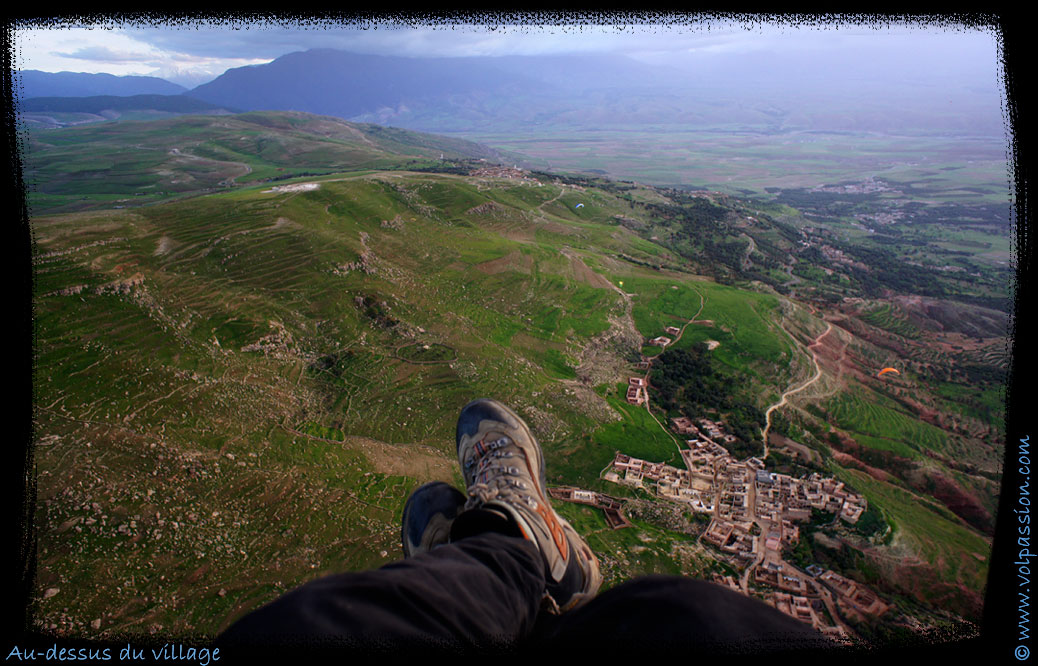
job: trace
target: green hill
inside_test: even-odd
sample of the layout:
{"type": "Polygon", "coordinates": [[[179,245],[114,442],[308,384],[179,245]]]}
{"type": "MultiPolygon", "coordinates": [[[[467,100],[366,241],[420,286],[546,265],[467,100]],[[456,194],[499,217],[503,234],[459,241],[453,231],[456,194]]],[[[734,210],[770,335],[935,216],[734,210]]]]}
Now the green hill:
{"type": "Polygon", "coordinates": [[[188,196],[243,184],[348,170],[393,168],[441,159],[485,159],[495,162],[499,159],[492,149],[467,141],[294,112],[256,112],[236,115],[181,116],[159,120],[94,124],[51,130],[30,130],[25,156],[25,176],[30,188],[29,202],[35,214],[81,210],[95,206],[140,205],[167,199],[171,195],[188,196]]]}
{"type": "MultiPolygon", "coordinates": [[[[757,215],[756,225],[745,225],[744,201],[707,199],[636,185],[481,167],[481,146],[301,114],[258,113],[104,125],[36,134],[27,156],[39,188],[32,194],[34,231],[39,562],[39,618],[63,631],[82,634],[98,619],[102,631],[182,635],[220,630],[239,613],[323,573],[377,566],[398,558],[399,520],[408,493],[435,478],[460,485],[452,439],[458,409],[474,397],[492,396],[513,406],[529,422],[545,449],[550,482],[646,498],[599,477],[617,450],[680,466],[676,442],[647,411],[623,401],[644,341],[699,315],[675,347],[714,342],[707,360],[739,408],[717,407],[748,451],[761,449],[759,413],[816,370],[806,346],[827,327],[820,316],[743,272],[743,258],[778,261],[798,232],[757,215]]],[[[844,379],[891,353],[863,333],[840,332],[844,365],[824,364],[825,381],[784,412],[783,433],[822,454],[827,473],[922,435],[926,464],[986,503],[998,493],[981,476],[998,453],[998,432],[963,434],[980,421],[963,413],[944,429],[922,421],[906,404],[927,397],[910,376],[896,385],[844,379]],[[834,459],[827,440],[832,428],[860,437],[848,458],[834,459]]],[[[727,569],[702,551],[694,536],[639,517],[631,530],[609,531],[592,509],[559,504],[558,509],[588,532],[610,586],[644,572],[708,575],[727,569]]],[[[978,595],[986,572],[980,531],[938,504],[907,508],[908,472],[883,484],[848,478],[915,544],[940,534],[930,566],[935,575],[978,595]]],[[[949,378],[940,400],[955,402],[955,382],[949,378]]],[[[796,288],[827,286],[807,276],[796,288]]]]}

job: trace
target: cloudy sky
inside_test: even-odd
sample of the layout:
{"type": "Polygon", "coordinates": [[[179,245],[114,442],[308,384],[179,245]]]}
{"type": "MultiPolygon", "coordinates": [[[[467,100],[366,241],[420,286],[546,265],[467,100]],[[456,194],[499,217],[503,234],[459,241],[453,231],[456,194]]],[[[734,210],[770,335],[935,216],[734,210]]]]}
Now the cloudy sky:
{"type": "Polygon", "coordinates": [[[646,62],[682,67],[711,58],[769,59],[777,54],[821,63],[868,62],[870,67],[899,71],[910,65],[920,72],[942,71],[993,83],[998,79],[999,43],[992,30],[949,24],[849,22],[829,23],[755,17],[701,21],[657,15],[613,18],[607,23],[597,19],[560,23],[547,16],[528,18],[524,23],[499,15],[477,20],[469,17],[458,21],[405,23],[391,19],[357,23],[219,20],[139,23],[109,21],[95,24],[41,23],[16,25],[15,62],[18,69],[144,75],[157,76],[191,88],[214,78],[229,68],[264,63],[284,54],[314,48],[333,48],[368,54],[411,56],[482,56],[604,52],[621,53],[646,62]]]}

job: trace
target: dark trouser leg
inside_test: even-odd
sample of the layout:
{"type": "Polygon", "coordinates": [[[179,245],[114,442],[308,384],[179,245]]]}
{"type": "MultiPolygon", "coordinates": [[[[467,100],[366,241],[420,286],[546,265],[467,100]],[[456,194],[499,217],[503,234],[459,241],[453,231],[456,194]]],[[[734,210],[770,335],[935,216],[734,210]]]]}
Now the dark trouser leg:
{"type": "Polygon", "coordinates": [[[381,567],[376,570],[333,575],[311,581],[239,620],[216,641],[232,655],[236,645],[305,645],[309,647],[341,645],[363,650],[391,650],[439,647],[454,649],[470,647],[507,647],[518,642],[533,629],[545,585],[543,561],[535,546],[527,540],[488,532],[435,548],[425,554],[381,567]]]}
{"type": "Polygon", "coordinates": [[[761,602],[714,583],[675,576],[652,575],[630,581],[602,593],[585,605],[557,618],[544,618],[537,628],[540,646],[553,649],[574,648],[614,651],[620,653],[645,649],[688,650],[694,655],[790,651],[834,647],[833,643],[809,626],[761,602]]]}

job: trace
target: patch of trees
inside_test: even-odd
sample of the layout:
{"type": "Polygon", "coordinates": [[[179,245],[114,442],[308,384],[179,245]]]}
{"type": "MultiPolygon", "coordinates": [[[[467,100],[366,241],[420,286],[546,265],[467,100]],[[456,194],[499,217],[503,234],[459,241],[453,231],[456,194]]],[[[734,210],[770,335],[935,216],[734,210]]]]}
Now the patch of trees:
{"type": "Polygon", "coordinates": [[[976,205],[950,204],[935,206],[929,206],[921,204],[905,204],[904,209],[911,211],[912,221],[917,224],[937,224],[961,226],[982,224],[995,226],[1006,230],[1010,225],[1011,219],[1011,207],[1009,203],[1003,204],[984,204],[976,205]]]}
{"type": "Polygon", "coordinates": [[[728,231],[728,225],[723,223],[728,219],[730,212],[727,208],[718,206],[703,198],[680,195],[673,195],[672,200],[677,200],[676,204],[664,204],[652,203],[646,204],[646,209],[657,218],[676,223],[678,227],[678,234],[688,237],[695,238],[728,231]]]}
{"type": "Polygon", "coordinates": [[[771,431],[784,436],[789,437],[791,423],[787,417],[779,410],[775,410],[772,414],[771,427],[771,431]]]}
{"type": "Polygon", "coordinates": [[[927,248],[929,252],[936,255],[949,256],[963,256],[970,257],[975,253],[968,251],[946,249],[936,245],[931,245],[927,248]]]}
{"type": "Polygon", "coordinates": [[[830,548],[822,545],[812,538],[812,552],[817,563],[821,566],[855,579],[861,580],[867,584],[874,584],[881,581],[876,567],[866,559],[864,552],[841,541],[837,548],[830,548]]]}
{"type": "Polygon", "coordinates": [[[386,329],[394,327],[400,322],[389,314],[389,307],[387,302],[383,301],[378,301],[373,297],[365,295],[361,295],[354,298],[354,303],[358,310],[373,323],[377,327],[386,329]]]}
{"type": "Polygon", "coordinates": [[[1002,385],[1005,381],[1005,372],[1003,369],[993,365],[985,365],[973,363],[959,363],[954,366],[955,371],[966,379],[960,382],[971,385],[1002,385]]]}
{"type": "Polygon", "coordinates": [[[800,259],[801,259],[815,265],[830,263],[820,249],[814,246],[810,246],[801,251],[798,255],[800,259]]]}
{"type": "Polygon", "coordinates": [[[412,161],[400,167],[386,170],[403,170],[424,173],[438,173],[467,176],[474,167],[470,166],[448,162],[443,162],[435,164],[427,164],[419,166],[419,162],[412,161]]]}
{"type": "Polygon", "coordinates": [[[781,293],[788,293],[789,289],[785,287],[785,292],[782,291],[783,287],[783,283],[779,282],[770,275],[751,267],[749,270],[742,272],[742,277],[749,280],[754,280],[768,284],[781,293]]]}
{"type": "Polygon", "coordinates": [[[264,179],[260,182],[272,182],[303,177],[315,177],[328,175],[335,172],[330,171],[320,172],[314,172],[304,171],[302,172],[297,172],[279,175],[264,179]]]}
{"type": "Polygon", "coordinates": [[[760,434],[765,420],[763,412],[752,403],[738,394],[736,378],[717,370],[705,344],[701,343],[688,349],[674,349],[666,351],[654,362],[650,377],[650,389],[654,394],[653,398],[665,411],[682,413],[693,418],[709,412],[722,412],[728,414],[728,429],[738,438],[738,442],[727,446],[732,454],[739,458],[758,454],[762,445],[760,434]]]}
{"type": "Polygon", "coordinates": [[[802,464],[795,458],[772,449],[769,453],[768,460],[771,471],[777,473],[799,478],[812,471],[812,467],[808,467],[802,464]]]}
{"type": "Polygon", "coordinates": [[[346,350],[344,351],[326,354],[313,361],[309,366],[310,370],[317,372],[327,372],[339,379],[344,371],[344,361],[348,361],[353,355],[352,351],[346,350]]]}
{"type": "Polygon", "coordinates": [[[806,529],[802,529],[800,533],[800,537],[793,547],[784,551],[784,558],[802,569],[806,569],[809,566],[815,563],[813,551],[811,544],[811,535],[806,529]]]}
{"type": "Polygon", "coordinates": [[[833,524],[837,517],[835,513],[829,512],[812,507],[811,508],[811,517],[808,523],[808,528],[817,529],[833,524]]]}
{"type": "Polygon", "coordinates": [[[741,438],[733,442],[723,444],[724,446],[735,459],[742,460],[752,456],[758,456],[762,454],[763,448],[763,444],[759,438],[752,440],[745,440],[741,438]]]}
{"type": "Polygon", "coordinates": [[[869,504],[865,512],[863,512],[853,527],[854,530],[863,536],[868,537],[887,529],[888,526],[880,511],[873,505],[869,504]]]}
{"type": "Polygon", "coordinates": [[[769,217],[767,218],[760,218],[767,220],[772,226],[776,230],[788,241],[795,241],[801,239],[801,233],[796,227],[791,224],[774,220],[769,217]]]}
{"type": "Polygon", "coordinates": [[[924,268],[907,264],[886,248],[871,248],[857,245],[841,244],[838,248],[870,268],[867,270],[856,267],[849,268],[867,296],[880,296],[885,289],[928,296],[941,297],[946,296],[946,290],[937,277],[924,268]]]}
{"type": "Polygon", "coordinates": [[[803,569],[820,561],[815,551],[813,534],[832,524],[836,517],[834,513],[824,512],[812,506],[809,522],[801,527],[799,539],[794,546],[786,551],[786,559],[803,569]]]}
{"type": "Polygon", "coordinates": [[[630,256],[626,254],[621,254],[615,256],[631,263],[649,268],[657,271],[661,270],[661,264],[646,262],[630,256]]]}
{"type": "MultiPolygon", "coordinates": [[[[784,282],[760,270],[780,270],[783,265],[780,258],[786,256],[787,251],[777,247],[766,239],[756,239],[757,253],[751,256],[752,268],[744,271],[742,267],[746,254],[747,240],[734,234],[730,223],[735,213],[731,208],[715,204],[711,200],[676,190],[664,190],[672,203],[638,203],[655,221],[664,223],[671,227],[672,233],[665,245],[681,257],[697,262],[698,269],[725,284],[733,283],[732,277],[763,282],[777,289],[784,282]]],[[[785,239],[792,241],[799,237],[799,233],[793,226],[773,223],[785,239]]]]}
{"type": "Polygon", "coordinates": [[[858,209],[861,204],[873,203],[879,201],[880,193],[855,193],[812,191],[802,188],[797,189],[782,189],[774,201],[783,204],[803,211],[817,214],[835,216],[845,216],[858,209]]]}
{"type": "Polygon", "coordinates": [[[1008,313],[1012,312],[1013,303],[1008,297],[984,295],[972,294],[955,294],[948,297],[955,301],[967,304],[976,305],[1008,313]]]}
{"type": "Polygon", "coordinates": [[[626,193],[637,188],[631,181],[616,181],[603,179],[602,181],[596,182],[596,186],[600,189],[630,201],[633,199],[626,193]]]}
{"type": "Polygon", "coordinates": [[[549,173],[541,171],[534,170],[530,172],[533,177],[544,182],[552,182],[556,181],[570,185],[576,185],[584,187],[602,187],[603,184],[610,182],[605,179],[562,174],[549,173]]]}
{"type": "Polygon", "coordinates": [[[650,377],[650,384],[657,394],[657,402],[665,411],[680,411],[684,408],[697,407],[691,413],[726,408],[734,381],[714,368],[705,344],[701,344],[685,349],[673,349],[666,351],[654,362],[650,377]]]}

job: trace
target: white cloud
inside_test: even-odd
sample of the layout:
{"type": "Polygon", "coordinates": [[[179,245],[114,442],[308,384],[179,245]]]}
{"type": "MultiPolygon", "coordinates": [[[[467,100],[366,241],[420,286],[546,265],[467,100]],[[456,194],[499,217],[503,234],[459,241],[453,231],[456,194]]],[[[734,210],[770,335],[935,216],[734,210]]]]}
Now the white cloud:
{"type": "Polygon", "coordinates": [[[479,23],[431,24],[370,23],[362,25],[346,25],[318,22],[303,24],[284,22],[216,22],[128,24],[58,29],[17,29],[18,68],[156,75],[191,86],[215,77],[228,68],[267,62],[286,53],[314,48],[330,48],[381,55],[457,57],[605,52],[620,52],[649,63],[676,64],[689,58],[815,52],[824,61],[828,52],[860,50],[879,54],[923,50],[953,59],[968,51],[971,55],[962,59],[997,58],[990,35],[908,24],[876,25],[847,23],[838,27],[821,23],[798,25],[791,19],[772,20],[750,16],[740,20],[715,20],[697,23],[663,18],[654,23],[626,23],[622,16],[613,24],[603,22],[565,25],[501,23],[493,28],[479,23]]]}
{"type": "Polygon", "coordinates": [[[35,69],[52,72],[67,71],[90,73],[109,73],[117,75],[139,75],[158,76],[174,82],[192,86],[218,76],[229,68],[268,62],[273,58],[235,57],[224,57],[201,55],[163,48],[151,43],[127,28],[95,26],[64,28],[33,28],[17,30],[15,36],[16,66],[20,69],[35,69]]]}

